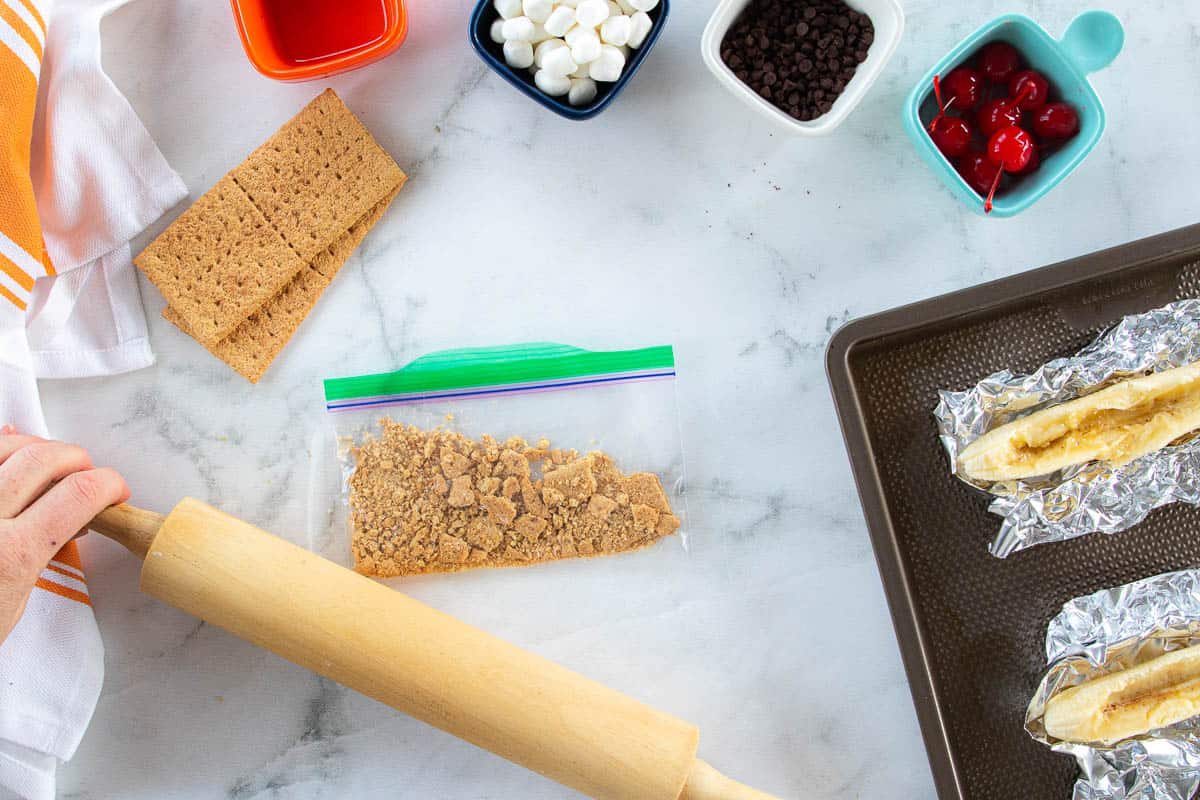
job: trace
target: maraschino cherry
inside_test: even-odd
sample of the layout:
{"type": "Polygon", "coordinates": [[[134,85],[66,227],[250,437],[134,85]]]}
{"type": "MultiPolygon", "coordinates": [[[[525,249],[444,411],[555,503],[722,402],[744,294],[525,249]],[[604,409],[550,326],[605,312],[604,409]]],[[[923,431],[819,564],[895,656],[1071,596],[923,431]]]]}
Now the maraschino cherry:
{"type": "Polygon", "coordinates": [[[1013,125],[1018,125],[1021,121],[1021,110],[1017,101],[1011,98],[997,98],[986,103],[980,110],[977,116],[977,124],[980,131],[985,137],[990,137],[1002,128],[1013,125]]]}
{"type": "Polygon", "coordinates": [[[988,81],[995,84],[1007,85],[1010,79],[1020,66],[1020,56],[1015,47],[1005,42],[995,41],[987,45],[981,50],[978,62],[979,70],[988,81]]]}
{"type": "Polygon", "coordinates": [[[1046,78],[1035,70],[1027,69],[1014,74],[1010,80],[1008,87],[1010,96],[1014,99],[1022,111],[1036,111],[1047,103],[1049,91],[1049,84],[1046,78]]]}
{"type": "Polygon", "coordinates": [[[991,213],[994,197],[1002,172],[1019,173],[1027,167],[1034,156],[1035,144],[1030,134],[1018,126],[1010,125],[1000,129],[988,139],[987,158],[1001,168],[994,180],[985,202],[985,213],[991,213]]]}
{"type": "Polygon", "coordinates": [[[1036,146],[1031,151],[1031,156],[1026,166],[1014,175],[1022,177],[1029,175],[1035,172],[1040,168],[1041,160],[1041,148],[1036,146]]]}
{"type": "Polygon", "coordinates": [[[1024,129],[1014,125],[1003,128],[996,132],[989,140],[987,152],[989,159],[1001,165],[1006,171],[1015,173],[1025,168],[1032,156],[1035,146],[1033,139],[1024,129]]]}
{"type": "Polygon", "coordinates": [[[942,83],[945,92],[949,99],[946,105],[956,107],[960,112],[978,107],[983,102],[983,80],[981,75],[975,70],[968,67],[958,67],[950,72],[942,83]]]}
{"type": "Polygon", "coordinates": [[[979,151],[973,151],[962,157],[957,164],[958,171],[971,188],[979,195],[986,195],[1002,171],[1000,165],[993,162],[983,153],[979,151]]]}
{"type": "Polygon", "coordinates": [[[1033,130],[1040,137],[1048,140],[1059,141],[1069,139],[1079,131],[1080,123],[1078,114],[1072,106],[1062,102],[1056,102],[1045,105],[1033,118],[1033,130]]]}
{"type": "Polygon", "coordinates": [[[949,103],[943,103],[942,83],[937,75],[933,80],[935,97],[939,107],[939,112],[931,122],[929,128],[930,137],[941,152],[951,158],[963,154],[970,145],[972,132],[969,124],[959,117],[948,116],[946,112],[955,99],[953,97],[949,103]]]}
{"type": "Polygon", "coordinates": [[[950,158],[954,158],[966,153],[970,146],[972,135],[971,127],[965,119],[958,117],[942,116],[934,122],[930,130],[930,135],[934,143],[943,154],[950,158]]]}

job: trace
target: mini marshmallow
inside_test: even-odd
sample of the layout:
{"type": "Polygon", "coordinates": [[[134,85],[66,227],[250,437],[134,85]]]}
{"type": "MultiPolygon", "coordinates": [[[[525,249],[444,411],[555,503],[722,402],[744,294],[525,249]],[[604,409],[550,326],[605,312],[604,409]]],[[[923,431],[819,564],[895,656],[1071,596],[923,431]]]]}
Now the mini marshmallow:
{"type": "Polygon", "coordinates": [[[507,41],[523,41],[527,42],[531,41],[535,33],[535,27],[533,22],[527,17],[521,16],[506,20],[502,28],[502,33],[507,41]]]}
{"type": "Polygon", "coordinates": [[[631,16],[638,10],[627,0],[615,0],[621,9],[622,13],[629,16],[631,16]]]}
{"type": "Polygon", "coordinates": [[[522,4],[521,0],[494,0],[494,7],[503,19],[507,20],[522,15],[522,4]]]}
{"type": "Polygon", "coordinates": [[[575,71],[571,73],[569,77],[574,78],[588,78],[590,74],[590,64],[585,63],[579,65],[575,71]]]}
{"type": "Polygon", "coordinates": [[[513,68],[522,69],[531,66],[534,60],[534,54],[532,45],[528,41],[511,40],[504,42],[503,51],[506,63],[513,68]]]}
{"type": "Polygon", "coordinates": [[[644,12],[648,12],[656,8],[660,0],[629,0],[630,4],[639,11],[644,12]]]}
{"type": "Polygon", "coordinates": [[[531,44],[535,45],[551,39],[556,38],[547,32],[541,23],[534,23],[534,35],[530,40],[531,44]]]}
{"type": "Polygon", "coordinates": [[[609,12],[609,17],[618,16],[623,14],[623,12],[618,4],[612,0],[608,0],[609,12]]]}
{"type": "Polygon", "coordinates": [[[594,31],[589,30],[577,38],[574,44],[570,46],[572,59],[578,64],[592,62],[601,56],[602,45],[598,36],[594,31]]]}
{"type": "Polygon", "coordinates": [[[598,88],[594,80],[587,78],[571,79],[568,97],[569,103],[573,106],[583,106],[593,101],[597,95],[598,88]]]}
{"type": "Polygon", "coordinates": [[[625,58],[618,48],[611,45],[602,45],[599,57],[590,63],[589,72],[589,77],[596,81],[613,82],[619,78],[625,66],[625,58]]]}
{"type": "Polygon", "coordinates": [[[627,45],[637,50],[643,44],[653,26],[653,22],[649,16],[643,11],[639,10],[630,17],[631,27],[629,37],[627,41],[627,45]]]}
{"type": "Polygon", "coordinates": [[[580,0],[559,0],[555,5],[564,6],[574,10],[577,6],[580,0]]]}
{"type": "Polygon", "coordinates": [[[601,24],[600,36],[603,43],[616,46],[621,46],[627,44],[632,29],[630,17],[623,15],[611,16],[601,24]]]}
{"type": "Polygon", "coordinates": [[[581,0],[576,9],[576,19],[579,25],[593,29],[600,25],[609,15],[609,9],[607,0],[581,0]]]}
{"type": "Polygon", "coordinates": [[[502,44],[505,40],[502,30],[505,21],[503,18],[499,18],[492,23],[490,30],[490,36],[493,42],[502,44]]]}
{"type": "Polygon", "coordinates": [[[575,13],[571,8],[562,5],[555,7],[544,23],[545,30],[552,36],[564,36],[575,24],[575,13]]]}
{"type": "Polygon", "coordinates": [[[565,43],[569,46],[573,46],[582,38],[593,32],[589,29],[579,25],[574,25],[564,36],[565,43]]]}
{"type": "Polygon", "coordinates": [[[542,91],[551,96],[561,96],[567,94],[571,88],[571,80],[565,76],[553,75],[543,69],[538,71],[534,76],[535,85],[542,91]]]}
{"type": "Polygon", "coordinates": [[[535,22],[544,22],[549,16],[553,9],[554,4],[552,0],[523,0],[522,7],[525,16],[535,22]]]}
{"type": "Polygon", "coordinates": [[[564,45],[547,53],[542,60],[541,67],[551,75],[562,77],[569,75],[578,69],[578,65],[573,59],[571,50],[564,45]]]}
{"type": "Polygon", "coordinates": [[[537,44],[534,48],[534,65],[538,68],[542,68],[544,60],[547,54],[553,50],[566,48],[565,43],[561,40],[556,38],[552,38],[537,44]]]}

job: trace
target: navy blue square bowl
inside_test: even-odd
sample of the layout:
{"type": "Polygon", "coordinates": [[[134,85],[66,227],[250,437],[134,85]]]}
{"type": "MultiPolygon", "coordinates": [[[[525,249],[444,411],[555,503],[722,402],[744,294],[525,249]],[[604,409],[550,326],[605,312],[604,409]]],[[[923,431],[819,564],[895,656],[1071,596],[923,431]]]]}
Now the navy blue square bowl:
{"type": "Polygon", "coordinates": [[[478,0],[470,19],[469,38],[474,48],[483,61],[514,87],[544,107],[566,118],[574,120],[586,120],[600,113],[617,97],[638,70],[659,37],[668,16],[669,0],[661,0],[656,8],[649,12],[653,25],[641,48],[633,50],[619,79],[610,83],[598,82],[598,92],[596,98],[586,106],[572,107],[565,97],[552,97],[542,92],[534,83],[532,74],[526,69],[514,69],[506,64],[501,45],[493,42],[490,36],[491,25],[499,17],[491,0],[478,0]]]}

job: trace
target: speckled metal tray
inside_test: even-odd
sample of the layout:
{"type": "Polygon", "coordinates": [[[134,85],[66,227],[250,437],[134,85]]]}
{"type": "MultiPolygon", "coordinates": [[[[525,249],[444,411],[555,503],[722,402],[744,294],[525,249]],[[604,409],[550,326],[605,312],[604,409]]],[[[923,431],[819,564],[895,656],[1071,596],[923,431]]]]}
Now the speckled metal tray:
{"type": "Polygon", "coordinates": [[[1200,229],[1197,225],[851,322],[835,333],[827,352],[827,370],[940,799],[993,800],[1070,798],[1076,763],[1031,740],[1023,729],[1023,713],[1045,667],[1044,639],[1047,622],[1072,597],[1170,570],[1200,566],[1200,509],[1176,504],[1159,510],[1134,529],[1115,536],[1094,535],[1033,548],[1000,561],[986,549],[1001,521],[986,512],[987,498],[951,476],[931,415],[940,388],[964,389],[1000,368],[1025,373],[1053,358],[1074,353],[1117,319],[1185,297],[1200,297],[1200,229]]]}

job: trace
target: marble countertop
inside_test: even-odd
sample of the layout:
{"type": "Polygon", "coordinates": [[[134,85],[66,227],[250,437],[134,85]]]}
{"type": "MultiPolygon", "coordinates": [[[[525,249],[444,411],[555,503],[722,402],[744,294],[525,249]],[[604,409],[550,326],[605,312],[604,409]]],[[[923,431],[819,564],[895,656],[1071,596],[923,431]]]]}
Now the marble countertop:
{"type": "MultiPolygon", "coordinates": [[[[383,63],[329,80],[412,178],[263,382],[253,388],[160,318],[161,296],[142,283],[158,360],[153,368],[115,378],[43,384],[51,428],[125,473],[140,504],[162,510],[189,494],[293,539],[306,531],[312,434],[325,426],[320,378],[393,369],[431,349],[544,339],[606,349],[672,342],[677,346],[693,547],[689,554],[631,556],[631,595],[604,591],[612,560],[413,581],[408,591],[427,602],[700,725],[702,756],[730,774],[787,798],[929,798],[933,786],[824,375],[822,356],[832,330],[848,319],[1195,222],[1200,216],[1200,157],[1190,122],[1200,118],[1200,5],[1164,1],[1107,0],[1129,28],[1126,51],[1093,82],[1109,109],[1109,133],[1075,175],[1027,214],[1008,221],[975,218],[937,184],[901,131],[901,100],[924,69],[972,29],[1001,12],[1025,11],[1059,35],[1073,12],[1044,0],[988,0],[967,4],[906,0],[907,30],[899,51],[861,107],[833,137],[808,141],[778,134],[719,87],[702,66],[698,38],[715,2],[676,2],[665,33],[642,71],[610,110],[588,124],[562,121],[516,93],[474,57],[465,37],[468,0],[410,0],[410,40],[383,63]]],[[[106,686],[88,735],[61,778],[64,799],[566,798],[571,792],[302,670],[137,593],[137,563],[112,544],[89,536],[85,554],[107,654],[106,686]]],[[[105,66],[197,196],[315,94],[320,84],[277,84],[254,73],[240,49],[227,3],[130,3],[105,22],[105,66]]]]}

